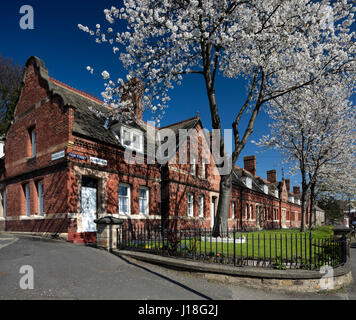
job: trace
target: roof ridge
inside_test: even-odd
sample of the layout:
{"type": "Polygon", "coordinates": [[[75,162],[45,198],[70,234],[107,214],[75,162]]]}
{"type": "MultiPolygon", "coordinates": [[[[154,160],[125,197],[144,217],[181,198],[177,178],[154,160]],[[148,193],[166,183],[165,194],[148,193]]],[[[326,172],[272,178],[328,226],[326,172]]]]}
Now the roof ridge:
{"type": "MultiPolygon", "coordinates": [[[[272,183],[265,179],[259,176],[256,175],[252,177],[257,178],[258,178],[265,182],[265,183],[272,184],[272,183]]],[[[248,173],[252,175],[249,171],[245,169],[240,167],[235,164],[234,166],[239,169],[243,170],[243,171],[248,173]]]]}
{"type": "MultiPolygon", "coordinates": [[[[49,77],[49,80],[55,83],[56,84],[61,86],[72,91],[77,94],[81,95],[83,97],[91,100],[99,104],[104,106],[104,102],[84,92],[74,88],[58,80],[53,78],[54,77],[49,77]]],[[[106,106],[107,108],[111,109],[110,107],[106,106]]]]}
{"type": "Polygon", "coordinates": [[[201,118],[198,116],[190,118],[189,119],[183,120],[179,122],[174,123],[160,128],[160,129],[164,129],[175,125],[182,124],[182,123],[190,121],[195,119],[197,120],[201,118]]]}

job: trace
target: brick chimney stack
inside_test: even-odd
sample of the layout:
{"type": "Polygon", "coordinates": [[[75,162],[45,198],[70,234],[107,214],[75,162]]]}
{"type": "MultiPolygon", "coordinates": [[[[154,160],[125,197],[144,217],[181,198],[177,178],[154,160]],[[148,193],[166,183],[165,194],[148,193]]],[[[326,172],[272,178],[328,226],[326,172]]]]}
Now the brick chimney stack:
{"type": "Polygon", "coordinates": [[[244,157],[244,169],[248,171],[255,176],[256,176],[256,157],[254,156],[244,157]]]}
{"type": "Polygon", "coordinates": [[[285,181],[287,190],[289,193],[291,190],[290,179],[286,179],[285,181]]]}
{"type": "Polygon", "coordinates": [[[277,183],[277,171],[275,170],[269,170],[271,171],[267,171],[267,181],[269,181],[271,183],[277,183]]]}
{"type": "Polygon", "coordinates": [[[293,187],[293,193],[296,194],[300,194],[301,192],[300,187],[295,187],[297,186],[293,187]]]}
{"type": "Polygon", "coordinates": [[[133,104],[134,112],[136,120],[143,120],[143,107],[142,103],[143,93],[143,84],[139,79],[135,78],[131,80],[123,84],[123,85],[120,89],[121,97],[121,101],[123,102],[127,100],[131,100],[133,104]]]}

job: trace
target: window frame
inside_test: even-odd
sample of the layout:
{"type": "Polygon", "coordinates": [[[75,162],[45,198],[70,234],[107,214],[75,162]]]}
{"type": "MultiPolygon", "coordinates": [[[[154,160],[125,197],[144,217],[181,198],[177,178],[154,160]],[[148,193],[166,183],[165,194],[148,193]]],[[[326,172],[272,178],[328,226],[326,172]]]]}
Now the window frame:
{"type": "Polygon", "coordinates": [[[204,206],[205,199],[204,195],[199,195],[199,206],[198,210],[199,214],[199,218],[204,218],[204,212],[205,204],[204,206]]]}
{"type": "Polygon", "coordinates": [[[121,126],[120,131],[120,141],[123,146],[130,149],[138,152],[143,153],[144,145],[143,136],[143,132],[142,132],[139,130],[131,128],[125,126],[121,126]],[[130,137],[130,145],[125,144],[124,139],[124,132],[128,133],[130,137]],[[139,148],[137,148],[134,146],[133,137],[134,135],[138,136],[139,140],[139,148]]]}
{"type": "Polygon", "coordinates": [[[37,192],[37,199],[38,211],[38,215],[43,217],[44,215],[44,184],[43,180],[40,180],[36,182],[37,192]],[[40,194],[40,189],[43,192],[41,193],[40,194]],[[41,188],[40,187],[41,185],[41,188]]]}
{"type": "Polygon", "coordinates": [[[131,186],[128,184],[123,183],[119,183],[118,190],[118,213],[122,215],[130,216],[131,214],[131,186]],[[120,198],[127,199],[127,212],[120,211],[120,198]],[[124,196],[120,195],[120,187],[124,187],[127,188],[127,196],[124,196]]]}
{"type": "Polygon", "coordinates": [[[29,183],[25,183],[23,186],[24,193],[25,199],[25,215],[26,217],[30,217],[31,215],[31,198],[30,185],[29,183]]]}
{"type": "Polygon", "coordinates": [[[149,214],[149,188],[142,186],[140,186],[139,189],[139,213],[140,215],[144,215],[148,216],[149,214]],[[141,200],[146,200],[146,209],[145,212],[141,212],[141,200]],[[145,198],[141,198],[140,190],[144,190],[146,195],[146,199],[145,198]]]}
{"type": "Polygon", "coordinates": [[[32,127],[28,129],[30,139],[31,153],[30,158],[35,158],[37,154],[37,140],[36,127],[32,127]]]}
{"type": "Polygon", "coordinates": [[[192,193],[188,193],[187,196],[187,216],[190,217],[194,217],[194,194],[192,193]],[[190,201],[191,198],[191,203],[190,201]]]}

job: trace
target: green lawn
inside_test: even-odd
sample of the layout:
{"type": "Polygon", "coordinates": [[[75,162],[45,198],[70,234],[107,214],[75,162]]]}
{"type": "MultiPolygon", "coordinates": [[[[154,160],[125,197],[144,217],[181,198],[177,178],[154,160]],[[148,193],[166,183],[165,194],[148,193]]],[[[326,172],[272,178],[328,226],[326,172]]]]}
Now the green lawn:
{"type": "Polygon", "coordinates": [[[332,229],[328,227],[322,227],[311,232],[301,233],[296,229],[269,230],[257,232],[245,233],[235,233],[235,240],[243,240],[243,244],[234,242],[232,233],[230,236],[230,243],[225,243],[218,239],[210,238],[204,233],[199,237],[184,236],[181,232],[178,237],[165,242],[159,241],[150,241],[142,243],[138,246],[143,249],[155,251],[163,248],[167,249],[168,254],[173,255],[197,258],[208,257],[213,261],[224,261],[230,263],[235,260],[241,262],[249,260],[270,263],[281,266],[282,269],[285,264],[297,264],[306,266],[310,265],[310,260],[313,266],[323,265],[326,262],[333,264],[340,263],[334,258],[339,256],[339,248],[329,242],[332,235],[332,229]]]}

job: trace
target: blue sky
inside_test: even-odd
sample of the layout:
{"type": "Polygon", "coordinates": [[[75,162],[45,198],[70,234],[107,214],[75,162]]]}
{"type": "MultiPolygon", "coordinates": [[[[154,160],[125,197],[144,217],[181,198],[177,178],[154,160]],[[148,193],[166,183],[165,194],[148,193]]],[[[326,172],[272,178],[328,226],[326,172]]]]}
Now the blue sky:
{"type": "MultiPolygon", "coordinates": [[[[1,2],[0,23],[0,52],[3,56],[13,58],[15,62],[23,65],[30,56],[34,55],[44,60],[50,76],[75,88],[98,97],[103,89],[103,80],[97,75],[91,76],[85,68],[89,65],[97,71],[108,70],[112,76],[125,78],[125,72],[121,67],[117,56],[112,53],[111,47],[96,44],[93,38],[76,28],[79,23],[94,28],[96,22],[104,25],[106,21],[103,12],[104,8],[109,8],[113,5],[119,7],[120,1],[106,1],[63,0],[58,2],[46,1],[5,1],[1,2]],[[22,15],[18,12],[23,5],[31,5],[34,10],[34,30],[22,30],[18,24],[22,15]]],[[[163,126],[195,116],[199,112],[204,125],[207,129],[211,129],[211,121],[203,78],[197,75],[193,75],[185,78],[182,85],[171,92],[171,102],[162,122],[163,126]]],[[[266,171],[277,168],[279,181],[282,177],[282,166],[280,155],[274,151],[267,151],[260,154],[261,149],[252,144],[252,140],[257,140],[264,134],[269,132],[268,124],[270,119],[262,111],[255,124],[254,132],[236,164],[243,167],[243,157],[255,154],[257,158],[257,175],[266,178],[266,171]]],[[[246,96],[244,84],[231,80],[219,79],[216,92],[220,110],[223,128],[230,129],[233,119],[246,96]]],[[[300,181],[297,176],[291,178],[292,185],[297,185],[300,181]]],[[[148,121],[151,115],[146,115],[148,121]]]]}

